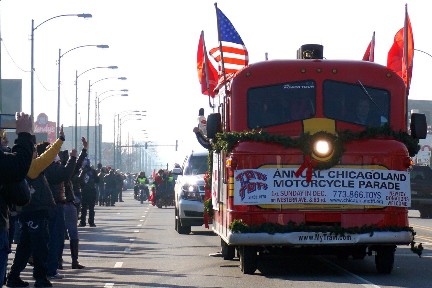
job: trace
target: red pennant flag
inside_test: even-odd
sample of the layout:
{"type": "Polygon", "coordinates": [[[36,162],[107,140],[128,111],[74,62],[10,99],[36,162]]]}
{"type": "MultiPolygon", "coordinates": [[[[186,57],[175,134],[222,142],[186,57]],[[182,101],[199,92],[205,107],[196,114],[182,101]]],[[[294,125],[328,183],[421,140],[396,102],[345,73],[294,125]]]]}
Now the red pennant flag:
{"type": "Polygon", "coordinates": [[[414,43],[412,29],[409,17],[407,11],[407,6],[406,4],[405,17],[405,22],[404,27],[399,30],[396,34],[394,38],[394,42],[388,53],[387,63],[387,67],[391,69],[397,73],[404,81],[406,85],[408,92],[409,90],[412,74],[413,65],[414,47],[414,43]]]}
{"type": "Polygon", "coordinates": [[[200,36],[197,53],[197,68],[199,81],[201,85],[201,90],[203,95],[207,95],[211,97],[215,97],[215,88],[217,84],[218,78],[218,73],[211,63],[208,58],[204,40],[204,32],[202,31],[200,36]]]}
{"type": "Polygon", "coordinates": [[[375,39],[375,32],[373,32],[372,40],[370,42],[366,50],[362,60],[367,61],[374,62],[374,57],[375,39]]]}

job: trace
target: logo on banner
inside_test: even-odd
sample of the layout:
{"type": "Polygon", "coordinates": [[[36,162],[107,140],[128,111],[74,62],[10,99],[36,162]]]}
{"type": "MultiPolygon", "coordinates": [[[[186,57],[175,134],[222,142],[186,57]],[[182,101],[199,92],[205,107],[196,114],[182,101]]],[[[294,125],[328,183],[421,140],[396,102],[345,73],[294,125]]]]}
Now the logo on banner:
{"type": "Polygon", "coordinates": [[[246,194],[248,194],[252,193],[256,191],[267,190],[268,186],[264,181],[268,180],[267,179],[267,175],[262,173],[255,170],[247,170],[242,172],[235,177],[235,181],[240,182],[240,185],[239,194],[242,200],[245,198],[246,194]],[[257,180],[255,181],[252,180],[257,180]]]}

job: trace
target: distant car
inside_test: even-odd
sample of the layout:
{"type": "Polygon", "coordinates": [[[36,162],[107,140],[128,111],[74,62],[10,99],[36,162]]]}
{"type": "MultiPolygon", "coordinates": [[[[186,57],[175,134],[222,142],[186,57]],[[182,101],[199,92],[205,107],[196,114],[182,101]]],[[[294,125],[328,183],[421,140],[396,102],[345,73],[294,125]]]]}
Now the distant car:
{"type": "Polygon", "coordinates": [[[191,231],[191,226],[202,226],[204,223],[204,185],[205,187],[204,176],[208,169],[208,152],[193,152],[189,155],[186,158],[181,169],[175,169],[174,173],[178,175],[175,185],[175,230],[180,234],[189,234],[191,231]]]}
{"type": "Polygon", "coordinates": [[[427,166],[420,166],[414,165],[412,171],[410,172],[411,190],[411,208],[414,209],[419,210],[421,218],[432,218],[432,171],[431,167],[427,166]]]}

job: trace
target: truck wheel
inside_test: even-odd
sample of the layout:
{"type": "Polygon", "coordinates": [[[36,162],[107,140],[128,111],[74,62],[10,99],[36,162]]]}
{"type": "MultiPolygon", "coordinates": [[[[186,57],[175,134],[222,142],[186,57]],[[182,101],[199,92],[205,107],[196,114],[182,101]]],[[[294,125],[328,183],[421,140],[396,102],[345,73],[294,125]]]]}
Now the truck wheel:
{"type": "Polygon", "coordinates": [[[378,273],[383,274],[390,274],[392,271],[394,263],[394,256],[396,247],[394,246],[390,246],[392,247],[381,247],[377,249],[375,257],[375,262],[378,273]]]}
{"type": "Polygon", "coordinates": [[[432,209],[432,207],[430,206],[423,206],[419,208],[420,216],[420,218],[426,219],[431,218],[431,214],[432,214],[430,210],[432,209]]]}
{"type": "Polygon", "coordinates": [[[221,252],[224,260],[233,260],[233,259],[235,256],[235,247],[233,246],[229,246],[225,241],[221,239],[221,252]]]}
{"type": "Polygon", "coordinates": [[[240,252],[240,265],[241,271],[245,274],[254,274],[257,268],[257,251],[255,247],[245,246],[239,248],[240,252]]]}

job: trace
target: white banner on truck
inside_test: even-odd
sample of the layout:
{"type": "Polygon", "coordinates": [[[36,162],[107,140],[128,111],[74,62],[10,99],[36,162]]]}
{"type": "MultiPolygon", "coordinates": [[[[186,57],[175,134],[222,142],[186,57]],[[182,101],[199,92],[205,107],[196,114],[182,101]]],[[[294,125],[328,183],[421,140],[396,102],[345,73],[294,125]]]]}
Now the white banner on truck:
{"type": "Polygon", "coordinates": [[[306,181],[306,171],[298,178],[294,175],[298,168],[263,168],[259,169],[252,169],[236,170],[234,174],[234,205],[282,204],[360,205],[377,206],[411,207],[410,182],[409,173],[405,171],[360,169],[334,168],[326,170],[314,170],[311,182],[306,181]]]}

